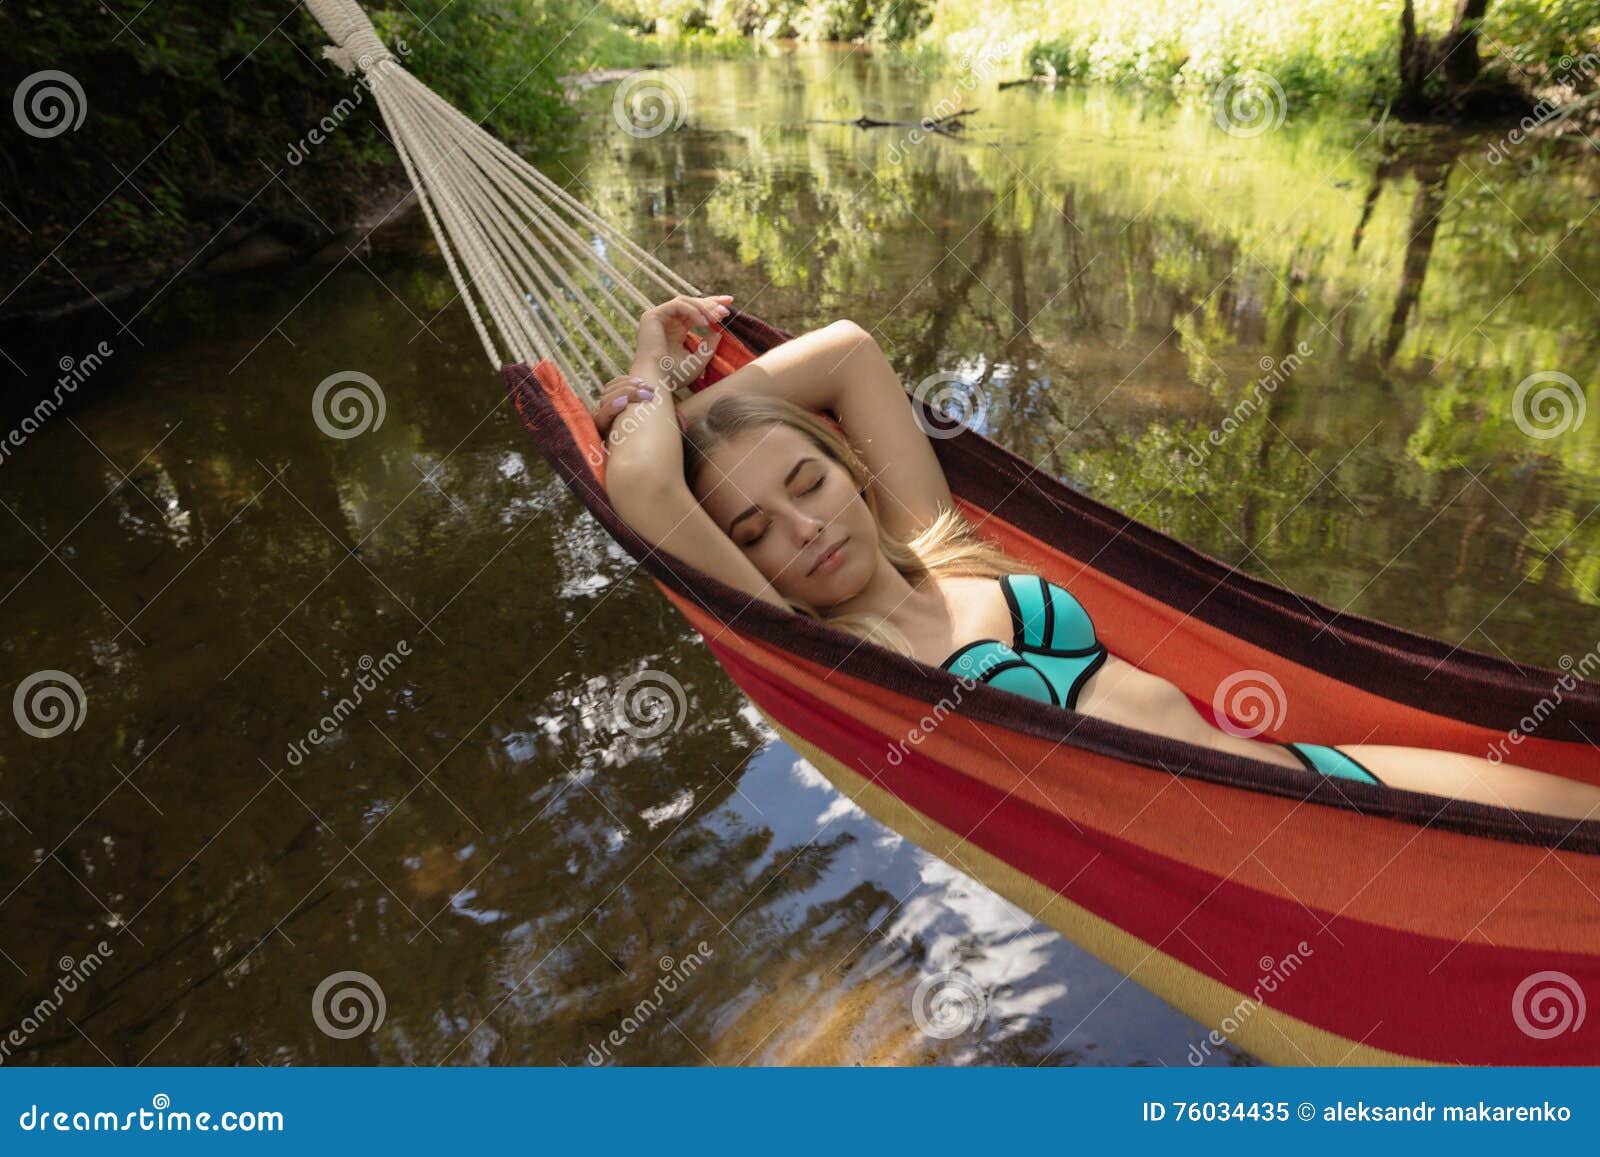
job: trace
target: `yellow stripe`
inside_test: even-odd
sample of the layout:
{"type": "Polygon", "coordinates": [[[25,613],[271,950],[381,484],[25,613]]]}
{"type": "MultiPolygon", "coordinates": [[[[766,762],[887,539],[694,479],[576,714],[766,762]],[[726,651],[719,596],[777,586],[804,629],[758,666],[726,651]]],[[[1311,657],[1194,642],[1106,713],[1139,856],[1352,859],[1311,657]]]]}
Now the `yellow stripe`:
{"type": "Polygon", "coordinates": [[[780,724],[757,708],[786,742],[807,759],[843,793],[877,821],[967,873],[1107,964],[1206,1026],[1218,1026],[1247,1007],[1228,1039],[1262,1060],[1275,1065],[1326,1066],[1430,1065],[1434,1062],[1366,1046],[1264,1005],[1251,1006],[1250,997],[1200,972],[1066,898],[931,819],[780,724]]]}

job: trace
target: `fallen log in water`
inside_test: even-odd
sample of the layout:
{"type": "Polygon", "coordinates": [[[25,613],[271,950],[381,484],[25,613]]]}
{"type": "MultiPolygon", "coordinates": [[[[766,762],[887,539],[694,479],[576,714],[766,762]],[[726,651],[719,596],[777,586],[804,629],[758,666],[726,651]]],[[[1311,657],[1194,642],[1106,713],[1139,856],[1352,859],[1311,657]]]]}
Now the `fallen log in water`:
{"type": "Polygon", "coordinates": [[[957,132],[965,127],[963,118],[980,111],[974,108],[960,110],[944,116],[925,118],[919,121],[882,120],[863,115],[851,120],[819,120],[808,123],[846,124],[865,129],[880,127],[907,127],[920,128],[926,131],[950,134],[957,132]]]}

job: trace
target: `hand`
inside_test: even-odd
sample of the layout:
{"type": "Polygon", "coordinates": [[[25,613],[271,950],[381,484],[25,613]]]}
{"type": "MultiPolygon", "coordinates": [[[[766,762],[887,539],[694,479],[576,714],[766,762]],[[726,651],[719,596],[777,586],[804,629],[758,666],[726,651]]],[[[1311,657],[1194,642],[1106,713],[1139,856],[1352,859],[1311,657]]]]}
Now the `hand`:
{"type": "Polygon", "coordinates": [[[615,419],[625,411],[630,403],[651,401],[657,392],[641,379],[630,374],[613,379],[603,389],[592,416],[602,441],[606,440],[615,419]]]}
{"type": "Polygon", "coordinates": [[[697,378],[720,341],[721,332],[700,341],[706,347],[697,357],[686,350],[685,343],[697,326],[710,326],[727,316],[731,295],[724,294],[707,297],[680,295],[644,311],[639,320],[636,358],[647,361],[658,369],[664,385],[670,390],[697,378]]]}

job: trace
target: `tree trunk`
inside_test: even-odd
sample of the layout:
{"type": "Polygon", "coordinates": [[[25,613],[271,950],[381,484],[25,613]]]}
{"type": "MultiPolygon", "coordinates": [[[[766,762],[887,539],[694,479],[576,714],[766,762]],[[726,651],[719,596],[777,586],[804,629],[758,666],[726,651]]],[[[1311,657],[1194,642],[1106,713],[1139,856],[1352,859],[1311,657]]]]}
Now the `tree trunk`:
{"type": "Polygon", "coordinates": [[[1400,109],[1410,112],[1423,109],[1427,104],[1423,94],[1423,83],[1429,73],[1428,58],[1430,54],[1427,38],[1418,36],[1413,0],[1404,0],[1401,16],[1401,30],[1399,46],[1399,61],[1400,91],[1398,102],[1400,109]]]}
{"type": "Polygon", "coordinates": [[[1457,0],[1451,28],[1442,39],[1437,40],[1418,32],[1413,0],[1404,0],[1400,19],[1398,111],[1405,115],[1426,115],[1447,109],[1460,113],[1475,103],[1481,105],[1494,96],[1474,90],[1480,79],[1479,31],[1488,11],[1490,0],[1457,0]],[[1435,73],[1441,74],[1434,86],[1443,90],[1436,102],[1429,100],[1425,88],[1435,73]]]}
{"type": "Polygon", "coordinates": [[[1459,0],[1451,29],[1444,44],[1444,72],[1451,88],[1459,88],[1473,83],[1478,77],[1481,65],[1479,54],[1479,27],[1486,15],[1489,0],[1459,0]]]}

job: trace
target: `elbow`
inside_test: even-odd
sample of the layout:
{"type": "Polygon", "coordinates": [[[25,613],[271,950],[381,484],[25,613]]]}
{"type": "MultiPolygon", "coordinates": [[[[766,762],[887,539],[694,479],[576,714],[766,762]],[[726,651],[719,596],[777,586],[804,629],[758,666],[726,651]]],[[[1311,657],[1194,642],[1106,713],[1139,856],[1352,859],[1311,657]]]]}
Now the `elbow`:
{"type": "Polygon", "coordinates": [[[643,523],[648,512],[662,509],[670,498],[688,490],[683,480],[668,477],[661,471],[644,464],[613,460],[608,462],[604,482],[609,502],[620,517],[636,529],[643,523]]]}
{"type": "Polygon", "coordinates": [[[840,319],[830,324],[830,328],[835,329],[841,338],[853,344],[876,344],[875,340],[870,332],[858,323],[851,319],[840,319]]]}

